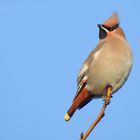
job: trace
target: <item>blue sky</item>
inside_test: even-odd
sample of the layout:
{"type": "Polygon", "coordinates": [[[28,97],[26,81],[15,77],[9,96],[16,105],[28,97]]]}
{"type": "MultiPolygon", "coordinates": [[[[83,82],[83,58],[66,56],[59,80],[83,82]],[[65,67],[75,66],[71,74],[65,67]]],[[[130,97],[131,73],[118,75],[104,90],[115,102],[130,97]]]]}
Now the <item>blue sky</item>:
{"type": "Polygon", "coordinates": [[[39,0],[41,1],[33,0],[26,0],[22,1],[14,0],[1,0],[0,3],[0,83],[0,140],[54,140],[58,139],[65,140],[78,140],[81,132],[85,132],[96,117],[103,103],[103,100],[94,100],[81,110],[76,112],[70,122],[65,122],[63,118],[75,94],[76,88],[76,77],[81,65],[91,50],[95,47],[98,42],[98,31],[97,24],[102,22],[111,15],[113,11],[117,11],[120,17],[121,26],[124,30],[128,41],[132,48],[134,57],[134,62],[132,71],[125,85],[114,95],[103,119],[88,138],[98,140],[105,139],[112,140],[125,139],[129,140],[136,139],[140,139],[139,133],[140,127],[140,108],[140,96],[138,88],[140,79],[140,57],[139,53],[140,23],[140,9],[139,7],[140,3],[138,0],[130,1],[116,1],[110,0],[106,1],[80,0],[70,0],[66,1],[62,0],[39,0]]]}

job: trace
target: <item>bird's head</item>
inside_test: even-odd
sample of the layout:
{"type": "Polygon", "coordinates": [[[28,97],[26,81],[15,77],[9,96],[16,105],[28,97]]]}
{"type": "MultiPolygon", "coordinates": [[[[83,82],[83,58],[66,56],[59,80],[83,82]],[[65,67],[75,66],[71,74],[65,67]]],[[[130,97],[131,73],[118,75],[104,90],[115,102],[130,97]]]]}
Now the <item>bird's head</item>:
{"type": "Polygon", "coordinates": [[[104,39],[110,36],[112,36],[117,35],[117,36],[125,38],[125,35],[123,31],[119,25],[119,21],[117,13],[114,12],[112,15],[113,16],[111,16],[102,24],[98,24],[99,30],[99,37],[100,39],[104,39]]]}

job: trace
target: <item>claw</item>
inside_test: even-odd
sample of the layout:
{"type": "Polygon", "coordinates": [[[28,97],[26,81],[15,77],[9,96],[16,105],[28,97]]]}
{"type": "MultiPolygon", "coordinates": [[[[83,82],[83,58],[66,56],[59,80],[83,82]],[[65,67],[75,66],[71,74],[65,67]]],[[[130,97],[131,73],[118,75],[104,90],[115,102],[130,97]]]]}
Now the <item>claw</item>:
{"type": "Polygon", "coordinates": [[[105,114],[104,112],[101,117],[102,119],[105,115],[105,114]]]}
{"type": "Polygon", "coordinates": [[[82,131],[80,137],[82,139],[84,135],[84,133],[82,131]]]}
{"type": "Polygon", "coordinates": [[[111,101],[108,101],[104,104],[109,105],[111,101]]]}

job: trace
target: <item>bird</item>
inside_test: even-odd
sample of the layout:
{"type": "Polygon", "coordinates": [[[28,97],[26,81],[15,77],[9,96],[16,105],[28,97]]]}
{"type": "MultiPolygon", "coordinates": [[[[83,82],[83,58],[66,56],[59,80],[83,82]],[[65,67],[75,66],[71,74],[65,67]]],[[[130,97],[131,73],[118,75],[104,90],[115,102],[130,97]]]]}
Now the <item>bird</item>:
{"type": "Polygon", "coordinates": [[[102,23],[97,25],[99,29],[99,41],[95,48],[93,49],[87,58],[84,62],[78,74],[77,81],[77,89],[76,94],[74,98],[70,107],[64,117],[64,121],[69,121],[77,109],[81,109],[82,108],[92,100],[99,98],[104,98],[106,95],[106,89],[109,85],[110,86],[112,90],[112,94],[119,90],[124,84],[126,81],[129,75],[132,68],[133,59],[132,50],[129,45],[126,39],[125,34],[123,30],[120,26],[119,17],[117,13],[113,12],[111,16],[102,23]]]}

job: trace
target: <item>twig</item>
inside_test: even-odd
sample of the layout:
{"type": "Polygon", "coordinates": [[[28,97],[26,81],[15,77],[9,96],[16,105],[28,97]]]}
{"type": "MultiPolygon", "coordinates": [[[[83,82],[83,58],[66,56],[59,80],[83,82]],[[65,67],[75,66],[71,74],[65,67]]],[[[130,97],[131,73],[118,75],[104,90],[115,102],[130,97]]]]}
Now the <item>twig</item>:
{"type": "Polygon", "coordinates": [[[84,140],[88,137],[91,132],[102,118],[103,118],[105,114],[104,115],[107,106],[110,102],[111,95],[112,91],[112,89],[113,88],[109,87],[107,89],[107,94],[106,95],[104,104],[99,114],[96,119],[84,135],[83,132],[81,133],[80,140],[84,140]]]}

